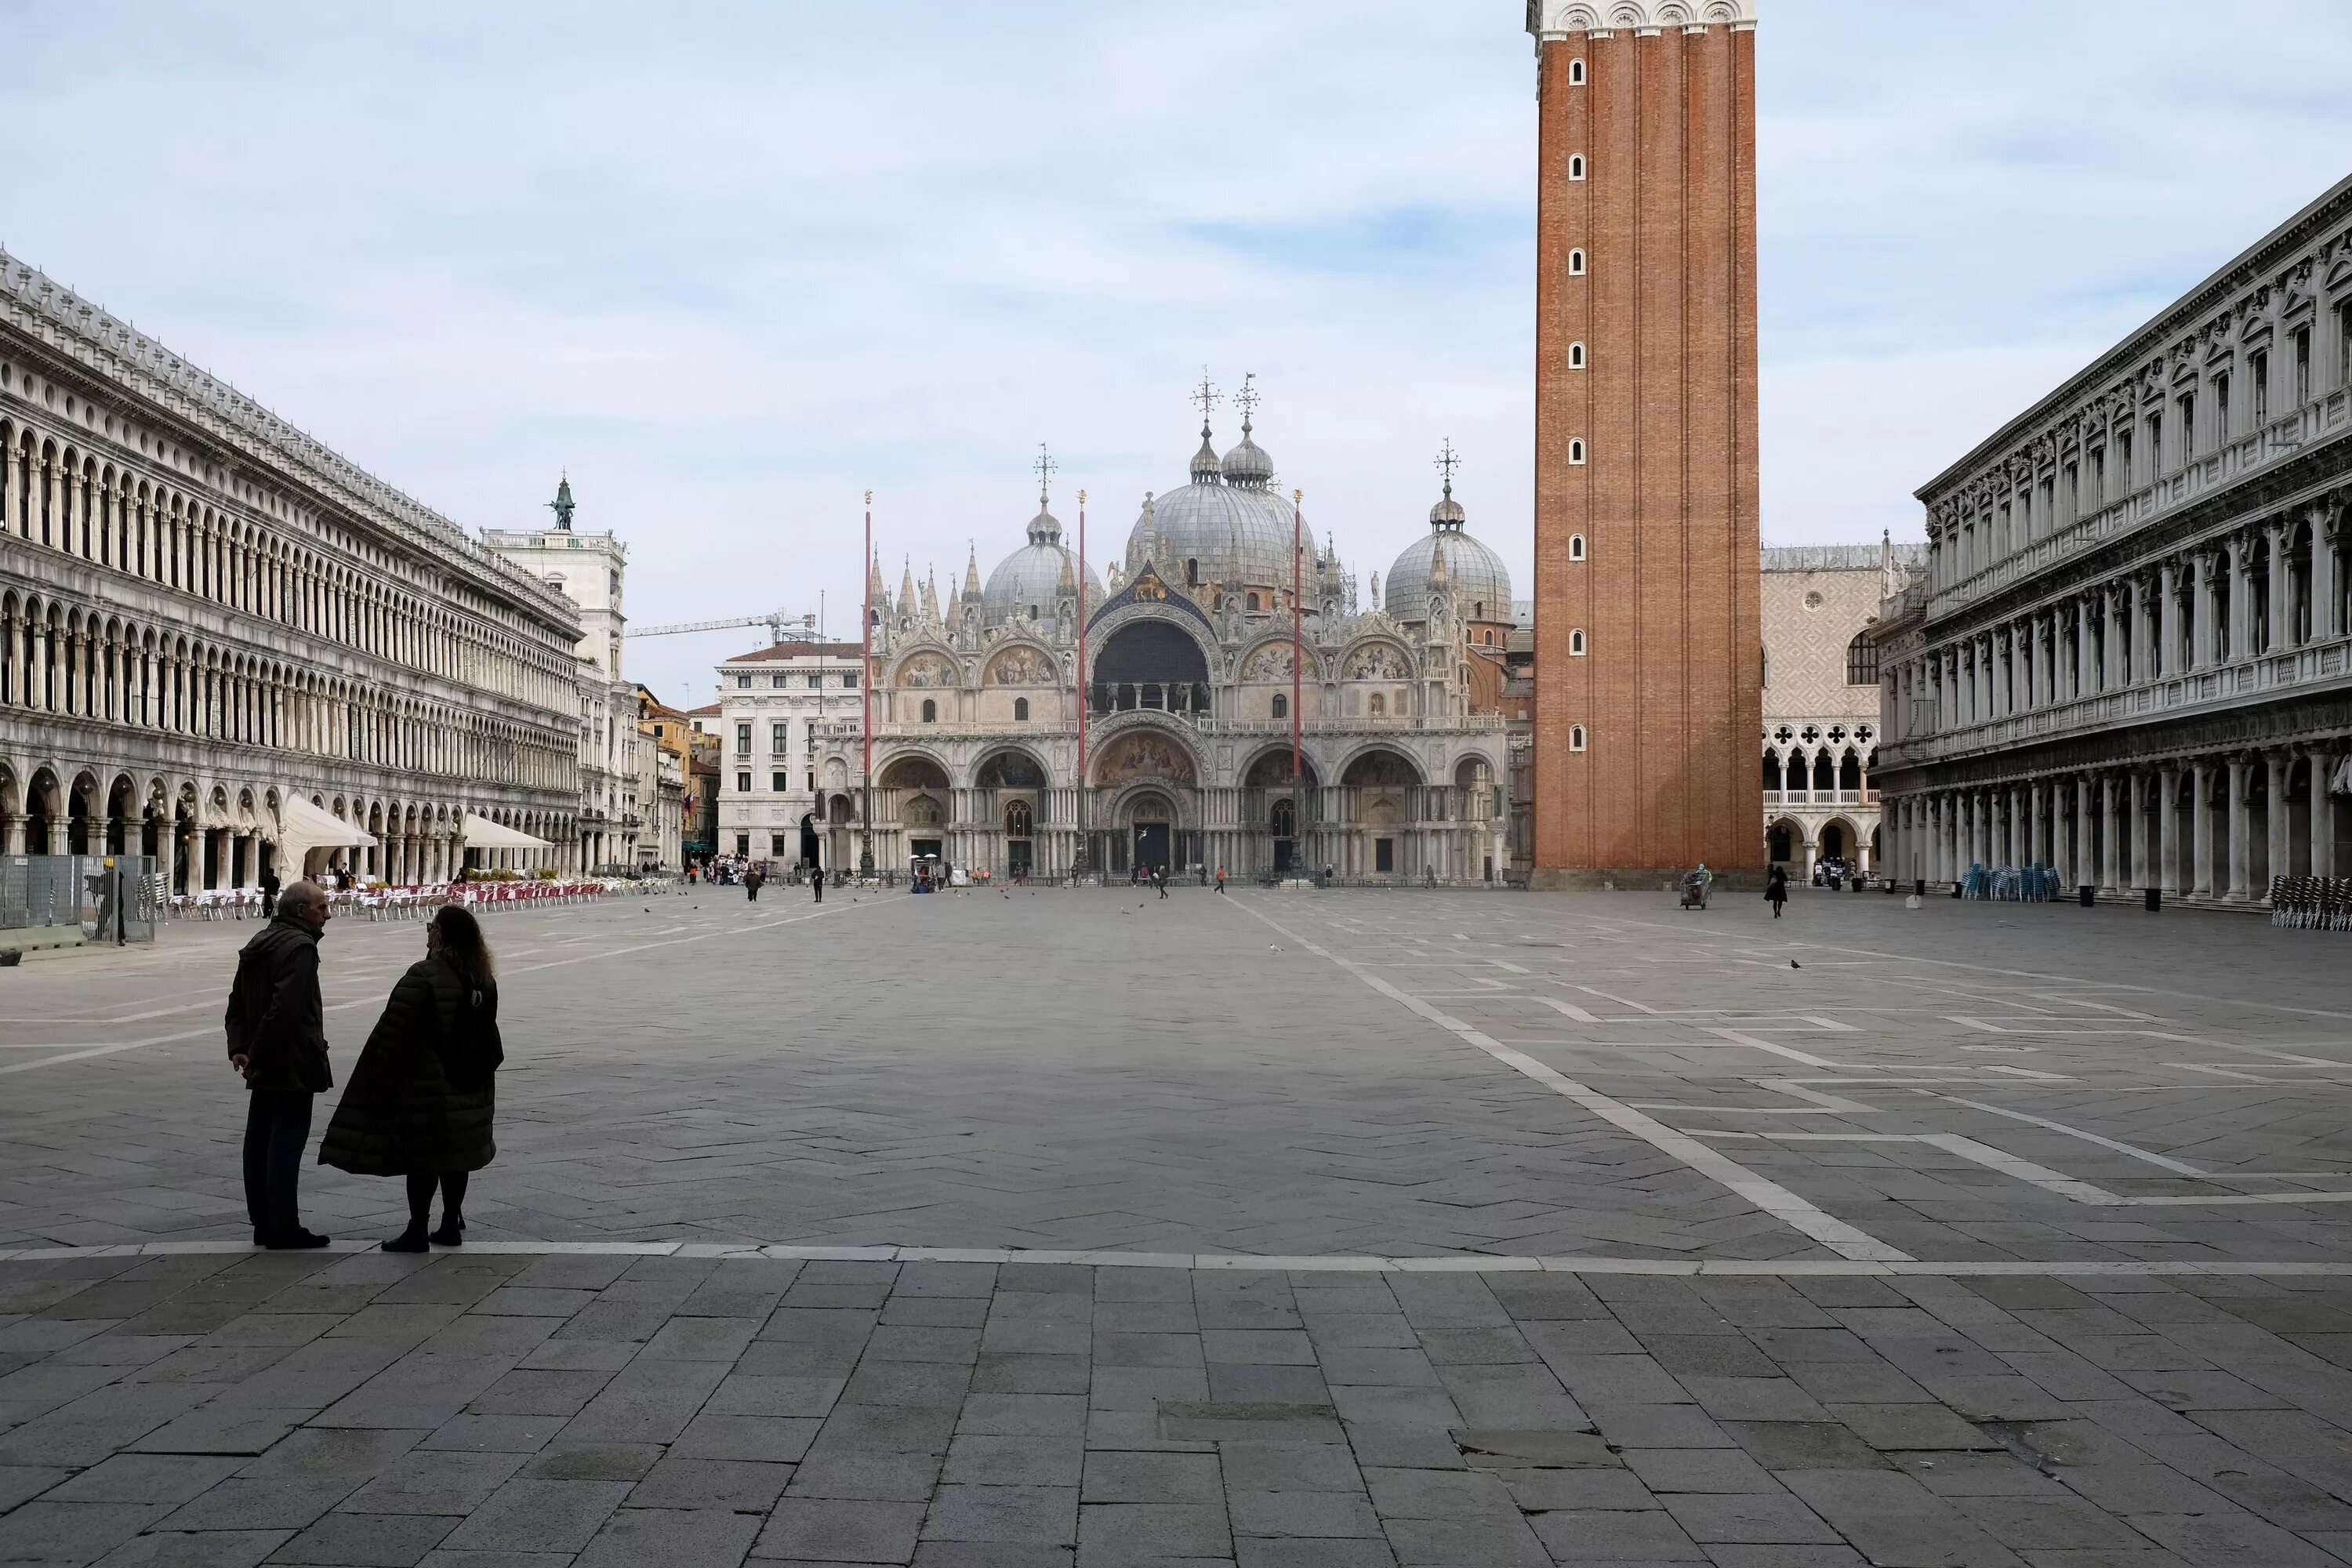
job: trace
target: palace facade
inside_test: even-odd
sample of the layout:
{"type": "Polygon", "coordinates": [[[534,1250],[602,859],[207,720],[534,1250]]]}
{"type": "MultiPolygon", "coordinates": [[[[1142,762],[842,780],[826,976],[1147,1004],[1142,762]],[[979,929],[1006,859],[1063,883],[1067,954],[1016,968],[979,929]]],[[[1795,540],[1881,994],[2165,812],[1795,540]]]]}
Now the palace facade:
{"type": "MultiPolygon", "coordinates": [[[[864,719],[857,710],[783,731],[783,767],[737,768],[735,782],[786,785],[765,830],[789,863],[796,816],[803,852],[853,868],[870,839],[876,869],[903,871],[919,858],[1003,877],[1109,873],[1162,863],[1181,876],[1270,877],[1293,867],[1349,879],[1477,884],[1498,879],[1507,859],[1502,659],[1512,600],[1503,563],[1469,531],[1449,476],[1426,534],[1401,555],[1365,608],[1332,543],[1307,535],[1294,573],[1295,496],[1283,496],[1246,416],[1240,443],[1220,456],[1205,420],[1185,485],[1147,499],[1100,581],[1078,558],[1043,492],[1023,543],[982,580],[976,557],[947,597],[904,570],[895,595],[873,575],[871,819],[865,818],[864,719]],[[1293,786],[1294,719],[1301,766],[1293,786]]],[[[759,720],[734,716],[742,679],[810,659],[816,651],[781,647],[724,666],[730,745],[760,744],[759,720]]]]}
{"type": "Polygon", "coordinates": [[[2274,877],[2341,874],[2352,865],[2352,609],[2347,600],[2347,510],[2352,508],[2352,179],[2345,180],[1921,488],[1931,552],[1927,578],[1889,603],[1875,632],[1884,716],[1879,784],[1896,875],[1948,882],[1974,866],[2050,865],[2071,885],[2162,891],[2244,904],[2267,899],[2274,877]]]}
{"type": "Polygon", "coordinates": [[[0,253],[0,840],[10,853],[115,852],[155,856],[168,889],[252,887],[266,868],[289,879],[330,859],[396,882],[445,878],[460,863],[468,814],[566,845],[580,807],[574,663],[580,614],[562,595],[507,563],[456,525],[298,431],[247,397],[26,265],[0,253]]]}

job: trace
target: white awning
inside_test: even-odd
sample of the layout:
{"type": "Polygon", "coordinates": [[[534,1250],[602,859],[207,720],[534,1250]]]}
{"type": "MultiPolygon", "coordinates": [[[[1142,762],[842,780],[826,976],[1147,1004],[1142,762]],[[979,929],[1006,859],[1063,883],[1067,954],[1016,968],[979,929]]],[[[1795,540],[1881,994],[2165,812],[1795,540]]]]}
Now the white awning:
{"type": "Polygon", "coordinates": [[[467,847],[492,849],[548,849],[553,847],[550,843],[517,829],[503,826],[478,815],[467,813],[462,817],[461,840],[467,847]]]}
{"type": "Polygon", "coordinates": [[[279,812],[283,841],[308,848],[329,847],[373,847],[377,840],[369,833],[297,795],[289,794],[280,804],[279,812]]]}

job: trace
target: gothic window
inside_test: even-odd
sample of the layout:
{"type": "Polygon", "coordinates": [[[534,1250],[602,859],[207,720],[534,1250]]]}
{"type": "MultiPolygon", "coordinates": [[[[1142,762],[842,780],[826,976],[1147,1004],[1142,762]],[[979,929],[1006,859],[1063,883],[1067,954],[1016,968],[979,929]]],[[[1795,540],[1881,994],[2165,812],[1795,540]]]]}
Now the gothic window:
{"type": "Polygon", "coordinates": [[[1571,86],[1580,86],[1586,83],[1586,62],[1580,58],[1571,59],[1569,68],[1569,81],[1571,86]]]}
{"type": "Polygon", "coordinates": [[[1761,784],[1764,790],[1777,792],[1782,788],[1782,772],[1780,759],[1777,753],[1768,751],[1762,755],[1761,784]]]}
{"type": "Polygon", "coordinates": [[[1570,154],[1569,162],[1569,179],[1572,182],[1580,182],[1586,178],[1586,163],[1584,156],[1580,154],[1570,154]]]}
{"type": "Polygon", "coordinates": [[[926,723],[937,722],[937,700],[928,699],[923,701],[921,708],[921,721],[926,723]]]}
{"type": "Polygon", "coordinates": [[[1587,267],[1585,251],[1580,247],[1570,249],[1569,256],[1568,270],[1570,277],[1580,277],[1586,275],[1587,267]]]}
{"type": "Polygon", "coordinates": [[[1575,629],[1571,631],[1570,641],[1570,651],[1572,656],[1582,657],[1586,652],[1586,638],[1584,631],[1580,629],[1575,629]]]}
{"type": "Polygon", "coordinates": [[[1016,721],[1027,721],[1030,718],[1030,705],[1027,697],[1014,699],[1014,710],[1013,716],[1016,721]]]}
{"type": "Polygon", "coordinates": [[[1586,729],[1580,724],[1573,724],[1570,731],[1570,750],[1573,752],[1580,752],[1586,751],[1586,729]]]}
{"type": "Polygon", "coordinates": [[[1032,837],[1034,830],[1034,815],[1031,805],[1026,801],[1015,801],[1007,809],[1005,822],[1007,837],[1017,839],[1032,837]]]}
{"type": "Polygon", "coordinates": [[[1586,353],[1585,346],[1580,341],[1570,344],[1568,353],[1568,365],[1570,370],[1580,370],[1586,367],[1586,353]]]}
{"type": "Polygon", "coordinates": [[[1277,719],[1286,718],[1288,714],[1288,699],[1286,694],[1277,693],[1272,697],[1271,717],[1277,719]]]}
{"type": "Polygon", "coordinates": [[[1585,536],[1580,533],[1572,534],[1569,542],[1569,558],[1572,561],[1581,561],[1585,559],[1587,549],[1585,536]]]}
{"type": "Polygon", "coordinates": [[[1572,466],[1581,466],[1586,462],[1585,443],[1581,438],[1573,438],[1570,441],[1568,461],[1572,466]]]}
{"type": "Polygon", "coordinates": [[[1866,629],[1859,633],[1850,641],[1846,654],[1846,681],[1848,685],[1875,685],[1878,680],[1878,658],[1876,647],[1866,629]]]}

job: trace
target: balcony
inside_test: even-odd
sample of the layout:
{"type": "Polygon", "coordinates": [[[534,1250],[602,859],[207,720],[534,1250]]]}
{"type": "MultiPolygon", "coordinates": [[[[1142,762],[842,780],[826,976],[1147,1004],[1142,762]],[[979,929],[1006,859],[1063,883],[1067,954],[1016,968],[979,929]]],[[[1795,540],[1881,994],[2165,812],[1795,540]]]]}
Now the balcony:
{"type": "Polygon", "coordinates": [[[1856,806],[1875,807],[1879,802],[1879,792],[1874,788],[1855,790],[1763,790],[1764,804],[1768,810],[1803,807],[1856,806]]]}
{"type": "Polygon", "coordinates": [[[2066,559],[2133,531],[2164,514],[2193,503],[2300,453],[2315,442],[2352,430],[2352,389],[2338,388],[2249,434],[2232,438],[2122,498],[1969,574],[1929,593],[1927,610],[1929,621],[1957,612],[1975,601],[2046,572],[2066,559]]]}
{"type": "Polygon", "coordinates": [[[2352,677],[2352,637],[2234,660],[2001,717],[1903,737],[1882,759],[1882,769],[1897,756],[1906,764],[1936,763],[2133,724],[2201,717],[2254,702],[2301,694],[2340,690],[2352,677]]]}

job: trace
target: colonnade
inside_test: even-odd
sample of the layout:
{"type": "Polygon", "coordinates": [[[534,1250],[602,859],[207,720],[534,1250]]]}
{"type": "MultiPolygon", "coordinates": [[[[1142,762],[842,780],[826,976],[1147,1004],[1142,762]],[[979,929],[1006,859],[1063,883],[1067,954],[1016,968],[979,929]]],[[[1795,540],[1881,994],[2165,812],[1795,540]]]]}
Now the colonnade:
{"type": "Polygon", "coordinates": [[[2051,865],[2065,888],[2086,884],[2112,893],[2155,888],[2168,893],[2242,902],[2265,900],[2273,877],[2352,875],[2352,796],[2333,792],[2347,759],[2342,747],[2273,747],[1889,796],[1884,805],[1885,845],[1894,876],[1937,884],[1958,880],[1973,866],[2051,865]]]}

